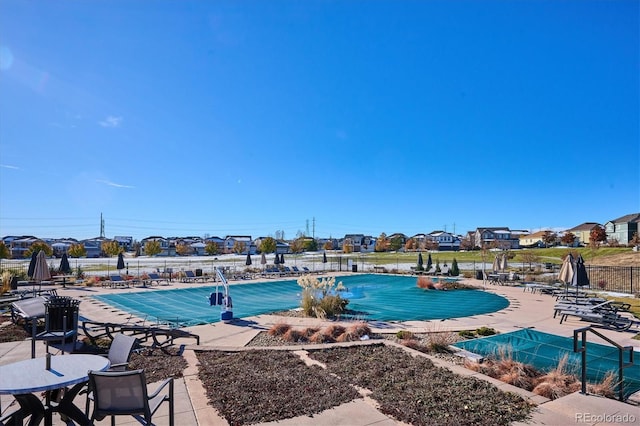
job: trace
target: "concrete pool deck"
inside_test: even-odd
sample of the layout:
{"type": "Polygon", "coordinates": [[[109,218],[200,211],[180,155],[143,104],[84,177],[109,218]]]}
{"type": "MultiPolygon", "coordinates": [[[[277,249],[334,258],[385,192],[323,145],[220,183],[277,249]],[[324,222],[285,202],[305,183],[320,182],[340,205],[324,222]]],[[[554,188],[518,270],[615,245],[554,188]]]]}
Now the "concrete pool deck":
{"type": "MultiPolygon", "coordinates": [[[[200,346],[191,345],[187,340],[184,353],[189,365],[182,379],[176,380],[176,425],[227,425],[226,421],[218,416],[214,409],[208,405],[204,389],[197,377],[197,362],[194,350],[208,348],[235,348],[244,346],[259,333],[279,322],[286,322],[296,327],[321,325],[324,321],[308,318],[286,317],[270,315],[260,315],[252,317],[242,318],[229,323],[218,323],[188,327],[188,330],[200,336],[200,346]]],[[[418,333],[432,331],[455,331],[478,328],[484,326],[491,327],[503,333],[531,326],[539,331],[570,337],[575,329],[588,324],[572,319],[561,324],[553,316],[554,297],[547,295],[525,291],[520,287],[486,285],[486,290],[506,297],[510,303],[509,307],[498,312],[470,317],[444,320],[396,322],[369,321],[374,332],[391,333],[403,329],[418,333]]],[[[470,375],[490,381],[502,389],[516,392],[538,404],[531,419],[526,424],[564,425],[569,424],[626,424],[624,414],[635,416],[636,422],[640,417],[640,410],[637,406],[591,395],[573,394],[551,401],[442,360],[430,357],[436,364],[446,367],[459,374],[470,375]]],[[[301,417],[273,422],[281,425],[396,425],[401,423],[381,413],[370,400],[365,399],[350,402],[326,411],[313,417],[301,417]]],[[[117,289],[69,286],[64,289],[57,287],[58,294],[75,297],[83,301],[80,306],[82,317],[96,321],[126,322],[136,320],[127,314],[93,299],[92,295],[115,292],[150,291],[141,288],[117,289]]],[[[29,358],[31,346],[28,341],[0,344],[0,365],[29,358]]],[[[636,333],[598,330],[621,345],[640,349],[640,341],[631,339],[636,333]]],[[[153,417],[158,425],[168,425],[168,410],[164,407],[153,417]]],[[[170,286],[153,287],[153,290],[174,289],[197,285],[211,285],[211,283],[198,284],[173,282],[170,286]]],[[[13,399],[10,395],[1,395],[0,399],[2,410],[6,409],[13,399]]],[[[118,417],[117,424],[137,424],[132,418],[118,417]]],[[[45,352],[44,344],[37,344],[38,357],[45,352]]],[[[472,284],[482,286],[482,281],[466,280],[472,284]]],[[[54,425],[66,424],[54,416],[54,425]]],[[[589,341],[599,342],[595,335],[589,335],[589,341]]],[[[76,404],[84,407],[84,401],[77,399],[76,404]]],[[[95,424],[108,424],[108,418],[95,424]]]]}

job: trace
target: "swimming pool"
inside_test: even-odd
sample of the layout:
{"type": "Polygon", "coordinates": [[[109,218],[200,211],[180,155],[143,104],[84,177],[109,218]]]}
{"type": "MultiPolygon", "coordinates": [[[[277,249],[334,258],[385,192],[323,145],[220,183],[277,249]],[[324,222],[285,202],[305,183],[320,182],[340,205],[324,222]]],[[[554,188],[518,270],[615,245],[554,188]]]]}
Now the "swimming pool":
{"type": "MultiPolygon", "coordinates": [[[[348,309],[366,313],[361,317],[368,320],[399,321],[440,319],[470,316],[494,312],[505,308],[510,304],[504,297],[478,290],[456,290],[442,291],[421,289],[416,286],[416,277],[407,277],[388,275],[363,274],[336,278],[348,289],[341,294],[350,301],[348,309]]],[[[149,290],[133,293],[101,295],[94,298],[153,322],[167,322],[182,325],[196,325],[220,321],[220,307],[209,306],[209,294],[217,288],[213,286],[156,291],[149,290]]],[[[239,318],[300,307],[301,289],[295,280],[271,281],[230,286],[230,294],[233,300],[234,317],[239,318]]]]}

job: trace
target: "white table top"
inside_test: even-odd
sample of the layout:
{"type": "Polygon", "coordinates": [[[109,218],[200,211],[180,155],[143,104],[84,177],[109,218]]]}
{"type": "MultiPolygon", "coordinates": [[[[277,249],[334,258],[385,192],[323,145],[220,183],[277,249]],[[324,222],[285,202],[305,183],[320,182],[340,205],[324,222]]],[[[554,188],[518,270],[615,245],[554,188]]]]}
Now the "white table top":
{"type": "Polygon", "coordinates": [[[0,394],[24,394],[58,389],[75,384],[84,382],[88,380],[88,370],[94,370],[103,371],[109,368],[110,364],[108,358],[97,355],[71,354],[51,356],[51,370],[46,370],[46,357],[35,358],[0,366],[0,394]]]}

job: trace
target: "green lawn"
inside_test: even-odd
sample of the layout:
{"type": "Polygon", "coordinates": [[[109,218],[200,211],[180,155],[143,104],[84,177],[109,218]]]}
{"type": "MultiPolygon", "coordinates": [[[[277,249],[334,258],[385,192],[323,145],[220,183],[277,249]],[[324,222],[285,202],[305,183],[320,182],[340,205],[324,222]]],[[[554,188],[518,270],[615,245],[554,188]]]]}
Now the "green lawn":
{"type": "MultiPolygon", "coordinates": [[[[608,256],[621,253],[631,252],[631,248],[622,247],[616,248],[607,247],[594,250],[587,248],[549,248],[514,250],[510,251],[510,255],[516,255],[508,260],[513,266],[522,265],[522,256],[524,252],[531,252],[538,256],[540,263],[552,263],[558,265],[562,263],[562,258],[569,252],[581,254],[587,262],[601,256],[608,256]]],[[[396,264],[407,263],[417,263],[418,252],[404,253],[372,253],[362,254],[356,253],[346,254],[327,252],[328,262],[337,263],[340,257],[344,266],[349,258],[355,263],[361,264],[364,260],[368,264],[373,264],[393,268],[396,264]]],[[[432,252],[431,255],[434,265],[438,259],[441,265],[446,263],[450,266],[454,257],[460,263],[483,262],[483,253],[479,251],[470,251],[468,252],[432,252]]],[[[492,263],[497,252],[486,252],[484,260],[487,263],[492,263]]],[[[426,264],[428,255],[425,251],[422,255],[424,264],[426,264]]],[[[321,261],[322,255],[318,255],[318,260],[321,261]]]]}

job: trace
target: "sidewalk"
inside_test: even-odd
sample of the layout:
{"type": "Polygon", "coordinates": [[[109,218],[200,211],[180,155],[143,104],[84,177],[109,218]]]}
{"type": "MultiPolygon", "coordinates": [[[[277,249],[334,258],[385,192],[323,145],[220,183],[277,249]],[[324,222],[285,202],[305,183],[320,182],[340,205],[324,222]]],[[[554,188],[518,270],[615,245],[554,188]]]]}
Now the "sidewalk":
{"type": "MultiPolygon", "coordinates": [[[[186,347],[184,354],[189,366],[185,371],[183,378],[175,381],[175,425],[228,425],[226,421],[218,416],[215,410],[208,405],[204,388],[198,379],[197,361],[194,350],[201,348],[228,348],[243,347],[258,333],[283,320],[296,327],[321,323],[318,319],[262,315],[236,320],[232,323],[217,323],[192,327],[187,329],[201,337],[200,346],[191,345],[186,347]]],[[[558,319],[552,318],[554,299],[546,295],[525,292],[520,288],[501,286],[490,286],[486,289],[509,298],[510,306],[504,310],[490,314],[442,321],[415,321],[403,323],[375,322],[369,323],[374,332],[392,333],[403,328],[415,332],[473,329],[483,326],[493,327],[501,332],[507,332],[526,327],[534,327],[538,330],[561,335],[570,335],[574,329],[585,325],[577,321],[560,324],[558,319]]],[[[637,422],[640,418],[640,408],[614,400],[577,393],[552,401],[530,393],[436,358],[430,358],[437,364],[448,368],[459,374],[470,375],[490,381],[502,389],[516,392],[538,404],[531,419],[521,425],[628,424],[633,415],[637,422]]],[[[384,426],[402,424],[378,411],[374,401],[365,398],[347,403],[311,417],[304,416],[265,424],[290,426],[299,425],[351,425],[355,426],[376,425],[384,426]]],[[[122,322],[128,318],[120,312],[88,298],[87,294],[110,291],[106,289],[72,289],[62,294],[82,297],[81,314],[94,320],[122,322]]],[[[31,353],[31,342],[27,341],[0,344],[0,365],[29,358],[31,353]]],[[[620,344],[640,348],[640,341],[630,339],[634,334],[604,330],[605,334],[620,344]]],[[[168,425],[168,408],[165,404],[153,418],[158,426],[168,425]]],[[[0,406],[3,412],[13,401],[12,395],[0,395],[0,406]]],[[[138,424],[134,419],[123,416],[117,418],[117,425],[138,424]]],[[[37,356],[44,356],[45,346],[39,342],[37,346],[37,356]]],[[[85,407],[82,394],[74,402],[80,407],[85,407]]],[[[65,425],[58,416],[54,416],[54,425],[65,425]]],[[[110,420],[106,419],[95,424],[109,424],[110,420]]],[[[151,384],[148,389],[153,390],[155,386],[151,384]]]]}

